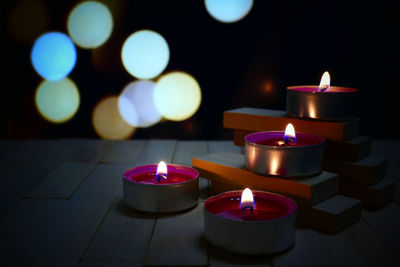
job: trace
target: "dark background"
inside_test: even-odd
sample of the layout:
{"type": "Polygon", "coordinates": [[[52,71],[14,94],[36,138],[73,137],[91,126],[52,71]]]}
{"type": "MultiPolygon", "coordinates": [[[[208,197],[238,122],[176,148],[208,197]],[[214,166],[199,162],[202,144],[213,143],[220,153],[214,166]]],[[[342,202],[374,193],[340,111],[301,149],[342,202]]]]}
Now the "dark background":
{"type": "Polygon", "coordinates": [[[207,13],[202,0],[176,0],[160,1],[150,0],[102,1],[110,7],[114,18],[114,28],[110,39],[98,49],[88,50],[77,47],[78,57],[76,66],[69,76],[79,87],[81,98],[80,108],[74,118],[63,124],[52,124],[43,119],[36,110],[34,102],[34,92],[41,80],[32,67],[30,61],[30,53],[34,40],[41,34],[48,31],[59,31],[67,33],[66,23],[69,12],[80,1],[2,1],[2,74],[1,119],[0,138],[62,138],[67,137],[98,138],[91,123],[91,113],[96,103],[105,96],[120,93],[124,86],[135,79],[122,68],[120,53],[123,42],[133,32],[142,29],[151,29],[160,33],[168,42],[171,55],[169,63],[164,73],[174,70],[182,70],[191,74],[197,79],[202,89],[202,103],[196,114],[188,120],[180,122],[163,122],[149,128],[137,130],[132,138],[224,139],[231,138],[232,132],[222,128],[222,111],[244,106],[285,110],[286,86],[305,84],[318,84],[323,71],[328,70],[332,78],[332,85],[359,88],[358,114],[360,118],[360,134],[376,138],[398,138],[399,134],[395,131],[397,120],[398,91],[394,68],[394,32],[395,10],[393,1],[274,1],[255,0],[252,10],[243,20],[230,24],[219,23],[207,13]],[[47,12],[37,12],[29,18],[32,27],[39,23],[40,32],[32,36],[27,33],[24,38],[15,38],[11,24],[15,11],[22,6],[29,10],[40,5],[47,12]],[[92,57],[97,59],[93,65],[92,57]]]}

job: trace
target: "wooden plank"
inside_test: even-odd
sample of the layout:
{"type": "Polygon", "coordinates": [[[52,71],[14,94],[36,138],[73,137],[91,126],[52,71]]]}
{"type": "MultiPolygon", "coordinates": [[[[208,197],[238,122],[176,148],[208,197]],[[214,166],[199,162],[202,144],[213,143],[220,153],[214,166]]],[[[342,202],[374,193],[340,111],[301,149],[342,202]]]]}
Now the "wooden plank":
{"type": "Polygon", "coordinates": [[[343,141],[348,140],[358,135],[358,119],[341,122],[320,121],[314,120],[306,120],[298,118],[287,117],[285,111],[262,109],[244,107],[236,109],[225,111],[223,117],[223,124],[225,128],[238,130],[257,131],[282,130],[283,131],[288,123],[292,123],[294,126],[296,131],[306,133],[319,135],[324,137],[329,140],[338,141],[343,141]]]}
{"type": "Polygon", "coordinates": [[[142,262],[144,258],[151,236],[153,228],[155,223],[156,215],[141,213],[133,210],[124,204],[120,198],[117,198],[109,212],[95,235],[83,257],[84,259],[97,260],[129,260],[135,262],[142,262]]]}
{"type": "Polygon", "coordinates": [[[371,151],[371,138],[364,136],[358,136],[346,141],[342,142],[338,142],[327,140],[324,147],[324,159],[336,160],[343,161],[350,161],[352,162],[359,161],[369,155],[371,151]]]}
{"type": "Polygon", "coordinates": [[[361,213],[361,202],[358,200],[339,195],[336,195],[325,201],[311,207],[307,206],[299,205],[298,208],[297,221],[301,224],[321,232],[331,234],[335,234],[349,226],[359,221],[361,213]]]}
{"type": "Polygon", "coordinates": [[[293,247],[283,253],[273,256],[272,261],[273,266],[335,266],[335,262],[330,253],[325,243],[322,239],[319,233],[308,229],[298,228],[297,227],[296,232],[295,243],[293,247]]]}
{"type": "Polygon", "coordinates": [[[30,251],[39,245],[35,242],[41,234],[45,231],[46,225],[57,211],[65,204],[66,200],[50,199],[22,199],[15,208],[10,211],[7,215],[0,220],[0,249],[2,252],[2,262],[13,261],[17,259],[22,259],[26,261],[35,259],[38,260],[43,260],[47,258],[28,253],[30,251]]]}
{"type": "MultiPolygon", "coordinates": [[[[207,153],[207,145],[206,141],[178,141],[174,155],[173,164],[180,164],[192,167],[192,158],[195,156],[199,156],[203,155],[207,153]]],[[[208,179],[199,176],[199,199],[204,200],[208,197],[208,193],[209,183],[208,179]]]]}
{"type": "Polygon", "coordinates": [[[65,260],[63,259],[79,259],[82,255],[110,207],[112,202],[121,188],[121,173],[129,167],[125,164],[99,164],[96,169],[92,172],[75,194],[62,208],[56,212],[43,230],[39,234],[40,238],[35,241],[35,246],[29,249],[26,253],[32,257],[40,258],[65,260]]]}
{"type": "Polygon", "coordinates": [[[207,245],[203,235],[204,218],[203,217],[203,204],[201,201],[196,207],[188,212],[170,215],[165,215],[159,214],[152,238],[143,264],[152,266],[156,265],[173,266],[183,265],[188,266],[205,266],[208,264],[207,255],[207,245]]]}
{"type": "Polygon", "coordinates": [[[69,156],[80,143],[74,140],[52,140],[48,141],[41,141],[30,143],[29,148],[27,148],[28,153],[32,154],[32,155],[24,166],[20,166],[16,170],[12,172],[0,182],[0,195],[5,196],[24,196],[31,191],[36,184],[37,184],[59,165],[63,160],[69,156]]]}
{"type": "Polygon", "coordinates": [[[82,140],[78,139],[79,140],[75,140],[82,143],[71,153],[69,155],[65,160],[71,162],[90,163],[94,163],[99,162],[110,149],[115,141],[106,140],[98,139],[100,140],[95,139],[91,140],[92,139],[86,139],[82,140]]]}
{"type": "Polygon", "coordinates": [[[105,261],[103,260],[84,260],[80,262],[78,266],[81,267],[142,267],[142,263],[141,262],[129,261],[108,260],[105,261]]]}
{"type": "Polygon", "coordinates": [[[397,256],[400,255],[400,247],[398,244],[398,239],[400,235],[400,206],[392,202],[377,211],[362,210],[362,219],[365,221],[378,237],[380,239],[386,250],[390,252],[396,261],[397,265],[400,265],[400,258],[397,256]]]}
{"type": "Polygon", "coordinates": [[[137,159],[134,166],[139,166],[149,164],[158,164],[161,160],[166,161],[166,163],[171,163],[169,162],[173,157],[175,148],[177,141],[173,140],[164,139],[166,140],[158,139],[152,139],[147,142],[142,152],[137,159]]]}
{"type": "Polygon", "coordinates": [[[395,261],[393,257],[386,249],[375,234],[363,220],[359,220],[361,221],[349,227],[336,235],[320,234],[327,245],[336,263],[340,266],[395,266],[395,261]]]}
{"type": "MultiPolygon", "coordinates": [[[[155,222],[156,216],[143,214],[132,210],[123,204],[119,198],[117,200],[117,201],[106,215],[103,222],[97,231],[94,237],[90,243],[87,250],[84,255],[84,258],[93,260],[97,259],[106,260],[125,260],[142,262],[145,256],[155,222]]],[[[168,162],[172,162],[176,144],[176,140],[149,140],[135,162],[126,169],[147,164],[156,164],[160,159],[168,162]]],[[[123,196],[122,186],[118,193],[119,197],[123,196]]]]}
{"type": "Polygon", "coordinates": [[[241,148],[237,146],[230,140],[225,140],[221,141],[209,141],[208,144],[208,152],[210,153],[223,152],[221,151],[236,153],[241,153],[241,148]]]}
{"type": "Polygon", "coordinates": [[[111,148],[105,155],[101,162],[106,163],[131,163],[135,162],[139,155],[143,150],[146,144],[146,140],[125,140],[123,141],[115,141],[115,144],[111,148]]]}
{"type": "Polygon", "coordinates": [[[304,205],[313,205],[329,198],[337,193],[337,175],[326,172],[322,172],[318,175],[311,177],[291,179],[285,179],[273,177],[269,177],[256,174],[245,169],[244,156],[240,154],[221,152],[193,158],[193,166],[200,171],[201,176],[221,183],[244,187],[249,187],[253,189],[270,191],[283,194],[292,197],[298,202],[304,205]]]}
{"type": "Polygon", "coordinates": [[[394,163],[400,164],[400,159],[399,155],[400,147],[400,140],[398,139],[376,139],[372,140],[372,146],[371,150],[378,155],[394,163]]]}
{"type": "Polygon", "coordinates": [[[84,180],[94,168],[97,165],[93,163],[83,163],[63,162],[52,172],[41,181],[26,197],[31,198],[63,198],[67,199],[72,197],[73,194],[78,188],[84,180]]]}
{"type": "Polygon", "coordinates": [[[6,215],[12,208],[16,206],[20,199],[21,198],[15,197],[1,197],[0,200],[0,218],[6,215]]]}
{"type": "Polygon", "coordinates": [[[339,193],[343,195],[347,196],[361,200],[364,208],[369,209],[377,209],[381,207],[394,199],[396,187],[396,180],[386,178],[371,186],[362,185],[340,181],[339,186],[339,193]]]}
{"type": "Polygon", "coordinates": [[[242,255],[230,252],[222,249],[211,244],[208,244],[209,266],[226,267],[254,266],[255,267],[260,266],[258,267],[264,266],[262,267],[272,266],[271,259],[272,261],[272,257],[268,255],[256,255],[258,256],[250,255],[252,256],[246,255],[242,255]]]}
{"type": "Polygon", "coordinates": [[[356,183],[366,185],[372,185],[383,179],[387,174],[387,160],[378,156],[372,154],[359,161],[355,162],[340,161],[330,160],[324,160],[322,168],[327,171],[336,173],[339,175],[339,179],[344,181],[356,183]]]}

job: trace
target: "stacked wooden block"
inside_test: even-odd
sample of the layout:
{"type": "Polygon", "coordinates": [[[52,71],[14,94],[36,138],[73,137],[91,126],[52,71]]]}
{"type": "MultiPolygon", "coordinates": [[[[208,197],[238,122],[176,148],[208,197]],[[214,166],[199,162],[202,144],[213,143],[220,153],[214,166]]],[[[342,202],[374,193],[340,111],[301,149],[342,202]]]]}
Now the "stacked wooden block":
{"type": "Polygon", "coordinates": [[[193,158],[193,167],[199,170],[201,176],[211,180],[211,194],[217,194],[225,191],[241,189],[245,187],[284,194],[294,199],[299,205],[298,222],[316,230],[328,233],[336,233],[359,220],[361,213],[361,202],[365,207],[374,208],[381,206],[393,197],[395,185],[393,181],[387,179],[383,179],[386,173],[386,160],[370,155],[370,138],[358,136],[358,119],[342,122],[335,122],[308,120],[287,117],[285,111],[281,111],[250,108],[241,108],[224,112],[224,128],[234,129],[234,144],[244,146],[244,136],[252,132],[275,130],[283,130],[289,122],[293,124],[297,132],[310,133],[325,137],[327,141],[325,146],[323,171],[316,176],[303,178],[287,179],[259,175],[245,169],[245,155],[225,152],[215,153],[193,158]]]}
{"type": "Polygon", "coordinates": [[[358,119],[341,122],[308,120],[287,117],[284,111],[248,108],[239,108],[224,113],[224,127],[234,130],[234,143],[240,146],[244,146],[244,136],[252,132],[284,129],[285,125],[289,122],[293,123],[297,131],[307,133],[319,135],[326,138],[326,142],[324,150],[323,170],[335,173],[339,176],[339,193],[343,195],[361,200],[364,208],[371,209],[377,209],[393,199],[395,193],[396,181],[386,176],[387,172],[387,160],[371,153],[371,138],[358,135],[358,119]]]}

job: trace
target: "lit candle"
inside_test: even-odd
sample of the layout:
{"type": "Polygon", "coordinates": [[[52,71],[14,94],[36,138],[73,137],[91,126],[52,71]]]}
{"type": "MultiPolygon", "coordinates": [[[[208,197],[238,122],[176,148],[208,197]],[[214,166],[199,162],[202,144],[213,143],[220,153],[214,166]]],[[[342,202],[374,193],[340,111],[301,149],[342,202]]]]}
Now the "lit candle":
{"type": "Polygon", "coordinates": [[[260,191],[252,191],[247,188],[242,191],[230,191],[207,199],[204,204],[205,218],[204,230],[206,239],[211,243],[215,245],[234,252],[246,254],[255,254],[276,253],[286,249],[294,243],[295,233],[295,221],[297,209],[296,203],[291,199],[281,195],[260,191]]]}
{"type": "Polygon", "coordinates": [[[315,85],[304,85],[287,87],[287,113],[289,116],[296,117],[316,119],[327,120],[343,120],[355,118],[357,105],[356,104],[358,90],[353,88],[333,86],[330,85],[330,74],[326,71],[322,76],[319,86],[315,85]]]}
{"type": "Polygon", "coordinates": [[[151,212],[169,212],[187,209],[197,204],[198,196],[198,180],[199,174],[197,170],[186,166],[171,164],[166,164],[162,161],[157,165],[147,165],[141,166],[128,170],[124,173],[122,178],[123,182],[123,199],[126,204],[132,208],[137,210],[151,212]]]}
{"type": "Polygon", "coordinates": [[[324,138],[316,135],[300,133],[296,133],[293,125],[290,122],[286,127],[285,132],[279,131],[274,131],[256,132],[245,136],[245,151],[246,167],[252,171],[264,175],[274,175],[284,177],[293,177],[306,176],[318,174],[321,170],[323,147],[325,140],[324,138]]]}

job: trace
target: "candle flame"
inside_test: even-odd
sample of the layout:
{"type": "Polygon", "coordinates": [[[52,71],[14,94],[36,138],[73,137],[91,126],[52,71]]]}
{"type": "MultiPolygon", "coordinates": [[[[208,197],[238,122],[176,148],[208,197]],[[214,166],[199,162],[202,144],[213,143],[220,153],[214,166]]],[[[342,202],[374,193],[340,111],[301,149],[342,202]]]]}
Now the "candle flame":
{"type": "Polygon", "coordinates": [[[323,75],[322,76],[319,87],[317,88],[321,91],[324,91],[329,89],[330,85],[330,75],[328,71],[325,71],[323,75]]]}
{"type": "Polygon", "coordinates": [[[163,161],[162,161],[158,164],[156,174],[156,178],[158,182],[162,179],[167,179],[168,175],[167,166],[165,162],[163,161]]]}
{"type": "Polygon", "coordinates": [[[291,123],[288,123],[285,130],[284,136],[284,140],[285,144],[292,143],[296,143],[296,135],[294,127],[291,123]]]}
{"type": "Polygon", "coordinates": [[[253,195],[252,191],[248,188],[245,188],[242,193],[241,199],[240,202],[240,209],[249,208],[252,210],[253,209],[255,209],[255,204],[253,195]]]}

